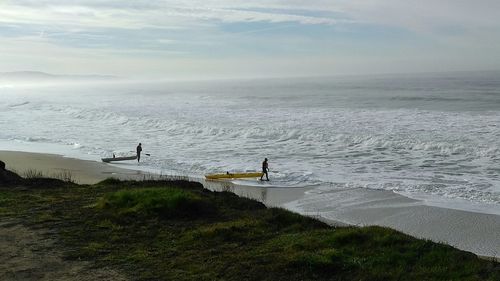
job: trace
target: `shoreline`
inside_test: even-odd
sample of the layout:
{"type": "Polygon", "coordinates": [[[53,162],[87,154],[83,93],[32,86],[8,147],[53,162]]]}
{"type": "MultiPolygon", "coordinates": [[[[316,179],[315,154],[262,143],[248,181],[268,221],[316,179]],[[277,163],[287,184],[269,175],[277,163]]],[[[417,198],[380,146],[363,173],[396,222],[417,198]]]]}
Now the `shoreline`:
{"type": "Polygon", "coordinates": [[[127,167],[118,167],[111,164],[95,161],[62,156],[57,154],[19,151],[12,151],[0,150],[0,160],[6,163],[6,169],[15,172],[21,176],[35,171],[40,172],[45,176],[50,177],[55,177],[64,172],[69,172],[77,184],[94,184],[111,177],[123,180],[140,180],[154,178],[159,176],[163,176],[177,178],[183,178],[201,183],[208,189],[215,191],[227,191],[235,193],[239,196],[246,197],[257,200],[269,206],[278,206],[301,198],[304,192],[311,188],[271,188],[255,186],[247,186],[235,184],[227,181],[212,181],[201,178],[180,176],[176,175],[160,175],[150,172],[137,169],[133,169],[133,165],[127,165],[127,167]]]}
{"type": "MultiPolygon", "coordinates": [[[[309,202],[305,193],[312,192],[313,188],[285,188],[258,186],[249,186],[237,185],[230,182],[207,181],[203,179],[189,178],[191,180],[200,182],[208,189],[216,191],[229,191],[241,196],[251,198],[262,202],[270,207],[281,207],[305,215],[311,216],[333,225],[377,225],[389,227],[416,237],[445,243],[463,250],[472,252],[481,257],[490,259],[499,260],[500,248],[500,216],[424,205],[421,201],[408,198],[390,191],[360,189],[359,188],[336,190],[319,195],[330,203],[335,202],[334,208],[326,209],[318,208],[318,202],[309,202]]],[[[78,184],[93,184],[110,177],[114,177],[124,180],[138,180],[147,179],[155,175],[143,171],[121,168],[94,161],[76,159],[53,154],[36,153],[0,150],[0,160],[5,161],[7,170],[13,170],[21,175],[25,172],[31,170],[40,171],[46,176],[56,175],[62,172],[69,172],[78,184]]]]}
{"type": "Polygon", "coordinates": [[[114,177],[125,180],[128,179],[142,179],[150,174],[137,170],[133,170],[123,169],[95,161],[76,159],[55,154],[43,153],[36,153],[20,151],[8,151],[0,150],[0,160],[6,163],[6,169],[14,172],[24,177],[28,173],[42,173],[43,176],[50,177],[56,177],[63,173],[68,173],[75,182],[79,184],[94,184],[107,178],[114,177]]]}

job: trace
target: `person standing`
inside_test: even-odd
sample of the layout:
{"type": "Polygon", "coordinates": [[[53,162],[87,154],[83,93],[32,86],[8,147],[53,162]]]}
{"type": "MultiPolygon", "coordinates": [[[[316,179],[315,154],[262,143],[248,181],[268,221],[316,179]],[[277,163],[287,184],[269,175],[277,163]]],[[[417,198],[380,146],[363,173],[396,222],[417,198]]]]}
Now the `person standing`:
{"type": "Polygon", "coordinates": [[[262,174],[260,180],[263,180],[263,176],[266,175],[266,181],[269,181],[268,174],[269,169],[268,166],[268,160],[266,157],[262,164],[262,174]]]}
{"type": "Polygon", "coordinates": [[[142,145],[143,144],[139,143],[136,149],[137,155],[137,161],[140,162],[140,158],[142,150],[142,145]]]}

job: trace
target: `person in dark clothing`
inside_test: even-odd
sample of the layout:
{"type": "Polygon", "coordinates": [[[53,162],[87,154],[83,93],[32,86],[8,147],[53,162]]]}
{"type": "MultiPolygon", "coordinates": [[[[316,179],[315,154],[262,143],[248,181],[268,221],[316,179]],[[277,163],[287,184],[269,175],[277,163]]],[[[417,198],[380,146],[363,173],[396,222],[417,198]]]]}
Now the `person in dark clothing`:
{"type": "Polygon", "coordinates": [[[262,164],[262,174],[260,180],[263,180],[263,176],[266,175],[266,181],[269,181],[268,174],[269,169],[268,166],[268,160],[266,157],[262,164]]]}
{"type": "Polygon", "coordinates": [[[140,158],[142,150],[142,145],[143,144],[139,143],[136,149],[137,155],[137,161],[140,162],[140,158]]]}

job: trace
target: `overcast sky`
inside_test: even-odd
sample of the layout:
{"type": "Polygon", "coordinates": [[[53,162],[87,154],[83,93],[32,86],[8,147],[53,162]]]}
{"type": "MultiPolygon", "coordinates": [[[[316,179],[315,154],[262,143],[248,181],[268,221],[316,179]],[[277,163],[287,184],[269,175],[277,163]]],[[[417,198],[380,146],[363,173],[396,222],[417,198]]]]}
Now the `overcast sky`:
{"type": "Polygon", "coordinates": [[[326,75],[471,70],[500,70],[500,0],[234,0],[134,0],[0,0],[0,72],[10,71],[33,70],[63,74],[109,74],[134,77],[199,78],[326,75]]]}

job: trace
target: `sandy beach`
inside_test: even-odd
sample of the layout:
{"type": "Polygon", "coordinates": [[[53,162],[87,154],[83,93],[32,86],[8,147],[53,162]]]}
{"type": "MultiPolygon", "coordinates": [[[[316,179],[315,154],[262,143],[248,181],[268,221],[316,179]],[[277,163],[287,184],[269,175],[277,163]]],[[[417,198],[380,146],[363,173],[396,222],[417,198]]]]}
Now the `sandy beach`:
{"type": "Polygon", "coordinates": [[[81,184],[94,184],[107,178],[113,177],[121,179],[141,179],[148,175],[144,172],[133,170],[117,168],[100,162],[83,160],[64,157],[59,155],[12,151],[0,151],[0,160],[6,163],[6,168],[23,176],[31,172],[39,172],[48,177],[56,177],[64,173],[69,173],[76,183],[81,184]]]}
{"type": "MultiPolygon", "coordinates": [[[[333,224],[374,225],[386,226],[414,236],[448,244],[463,250],[469,251],[481,256],[498,258],[500,254],[500,216],[435,207],[424,205],[421,201],[411,199],[388,191],[370,190],[354,188],[332,191],[321,195],[330,205],[329,209],[316,209],[308,208],[308,202],[305,193],[313,190],[308,188],[287,188],[234,185],[228,182],[206,181],[199,179],[194,179],[202,182],[206,188],[219,191],[230,191],[242,196],[248,197],[261,201],[269,206],[283,207],[294,211],[298,209],[306,210],[303,214],[318,217],[333,224]]],[[[87,184],[93,184],[110,177],[125,179],[141,179],[148,176],[143,172],[119,168],[102,163],[68,158],[57,155],[6,151],[0,151],[0,159],[6,163],[6,168],[15,171],[21,175],[27,171],[32,170],[40,171],[46,175],[56,175],[64,171],[70,172],[72,176],[78,183],[87,184]]]]}

